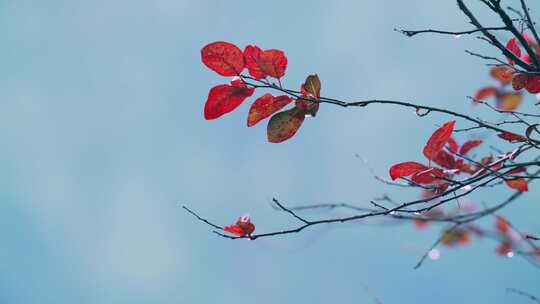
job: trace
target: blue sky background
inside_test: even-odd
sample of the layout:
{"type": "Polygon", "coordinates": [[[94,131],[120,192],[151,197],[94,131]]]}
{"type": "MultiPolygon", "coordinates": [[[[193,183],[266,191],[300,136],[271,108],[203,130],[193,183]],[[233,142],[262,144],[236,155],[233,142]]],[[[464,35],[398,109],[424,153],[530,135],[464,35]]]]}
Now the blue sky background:
{"type": "MultiPolygon", "coordinates": [[[[0,152],[0,303],[374,303],[374,297],[385,303],[528,303],[527,299],[505,294],[506,287],[516,287],[540,295],[538,271],[520,259],[503,259],[492,254],[496,244],[488,240],[475,241],[470,247],[443,251],[440,261],[429,261],[416,272],[412,267],[437,236],[439,228],[417,232],[408,223],[392,224],[371,221],[309,229],[300,235],[254,241],[228,241],[212,234],[207,226],[195,221],[179,207],[184,203],[217,223],[230,224],[241,214],[250,213],[260,232],[294,226],[298,223],[268,207],[273,196],[290,205],[341,201],[365,206],[371,198],[386,193],[404,200],[417,195],[377,183],[355,153],[362,155],[377,172],[384,175],[391,164],[408,160],[421,160],[421,148],[432,131],[449,117],[434,114],[420,119],[411,111],[384,106],[350,109],[322,106],[316,119],[308,119],[294,139],[280,145],[266,143],[265,122],[249,129],[245,127],[248,104],[216,121],[206,122],[201,115],[209,87],[227,81],[201,65],[200,48],[211,41],[222,40],[284,50],[290,60],[284,85],[296,89],[309,73],[318,73],[323,83],[322,95],[346,99],[391,98],[450,108],[475,115],[485,111],[471,107],[466,97],[490,80],[482,62],[463,53],[464,48],[498,56],[475,37],[420,36],[411,40],[393,31],[393,27],[417,28],[470,29],[453,1],[184,1],[178,0],[0,1],[0,138],[2,145],[0,152]]],[[[538,190],[534,189],[503,213],[513,218],[524,231],[540,232],[538,190]]],[[[473,196],[476,202],[496,203],[512,192],[503,188],[473,196]]],[[[499,25],[485,9],[478,14],[486,24],[499,25]]],[[[314,217],[340,215],[336,212],[309,214],[314,217]]],[[[535,17],[540,15],[540,5],[532,6],[535,17]]],[[[500,149],[511,148],[493,139],[500,149]]]]}

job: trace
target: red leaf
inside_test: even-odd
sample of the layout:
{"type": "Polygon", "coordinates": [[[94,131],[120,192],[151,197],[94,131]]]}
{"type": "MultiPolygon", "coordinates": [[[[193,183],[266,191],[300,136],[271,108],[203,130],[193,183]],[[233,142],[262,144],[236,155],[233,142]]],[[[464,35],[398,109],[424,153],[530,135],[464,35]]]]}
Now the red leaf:
{"type": "Polygon", "coordinates": [[[526,90],[530,93],[535,94],[540,93],[540,76],[530,76],[532,77],[528,77],[528,78],[525,85],[526,90]]]}
{"type": "Polygon", "coordinates": [[[509,230],[510,227],[508,221],[504,218],[500,216],[496,216],[495,226],[497,230],[498,231],[503,234],[506,234],[509,230]]]}
{"type": "Polygon", "coordinates": [[[248,115],[247,126],[250,127],[256,124],[260,121],[268,117],[284,107],[292,101],[290,97],[283,95],[275,97],[268,93],[258,98],[253,104],[252,104],[248,115]]]}
{"type": "Polygon", "coordinates": [[[524,54],[519,58],[526,63],[531,64],[532,62],[531,58],[529,54],[526,53],[524,54]]]}
{"type": "MultiPolygon", "coordinates": [[[[513,37],[514,38],[509,39],[509,40],[506,45],[506,48],[517,57],[521,57],[521,52],[517,39],[513,37]]],[[[515,63],[512,59],[508,58],[508,60],[509,64],[513,65],[515,63]]]]}
{"type": "Polygon", "coordinates": [[[410,161],[412,162],[405,162],[393,165],[389,170],[389,174],[392,179],[392,180],[396,180],[397,178],[402,177],[410,176],[421,171],[424,171],[429,169],[428,167],[419,163],[410,161]]]}
{"type": "Polygon", "coordinates": [[[496,249],[496,253],[502,256],[507,256],[511,251],[512,253],[512,245],[507,242],[501,242],[496,249]]]}
{"type": "Polygon", "coordinates": [[[497,100],[496,107],[499,109],[507,111],[513,111],[517,109],[521,104],[523,100],[523,97],[520,92],[504,92],[506,93],[502,93],[497,96],[497,100]]]}
{"type": "Polygon", "coordinates": [[[496,135],[501,138],[510,142],[521,142],[526,141],[528,140],[524,137],[520,135],[514,133],[508,132],[503,132],[496,135]]]}
{"type": "Polygon", "coordinates": [[[427,228],[429,224],[429,221],[424,219],[414,219],[413,223],[414,223],[415,228],[421,230],[427,228]]]}
{"type": "Polygon", "coordinates": [[[243,236],[245,235],[243,229],[236,225],[229,225],[231,226],[226,226],[224,227],[224,231],[225,231],[238,236],[243,236]]]}
{"type": "Polygon", "coordinates": [[[217,85],[210,90],[204,109],[204,115],[205,119],[210,120],[218,118],[223,115],[232,111],[238,107],[245,99],[253,94],[254,89],[241,85],[217,85]]]}
{"type": "Polygon", "coordinates": [[[304,99],[297,99],[295,102],[296,107],[301,110],[305,113],[310,115],[315,117],[317,113],[319,108],[319,102],[312,101],[310,100],[314,100],[310,97],[305,96],[304,99]]]}
{"type": "Polygon", "coordinates": [[[440,183],[437,187],[435,191],[435,194],[441,194],[445,192],[448,188],[450,185],[450,183],[446,182],[442,183],[440,183]]]}
{"type": "Polygon", "coordinates": [[[462,146],[459,151],[459,154],[464,155],[465,155],[472,149],[477,147],[482,144],[483,141],[481,140],[472,140],[465,142],[462,146]]]}
{"type": "Polygon", "coordinates": [[[450,247],[458,245],[467,245],[470,241],[470,234],[468,230],[457,228],[453,229],[449,229],[444,231],[442,236],[441,241],[442,244],[450,247]]]}
{"type": "Polygon", "coordinates": [[[307,96],[313,97],[317,99],[320,99],[321,84],[320,80],[318,76],[319,75],[313,74],[315,75],[310,75],[306,78],[305,82],[302,87],[302,93],[307,96]]]}
{"type": "Polygon", "coordinates": [[[490,71],[490,75],[495,79],[504,83],[508,83],[512,80],[513,70],[507,67],[501,65],[493,67],[490,71]]]}
{"type": "Polygon", "coordinates": [[[297,108],[312,116],[316,116],[319,108],[319,103],[318,101],[320,97],[321,84],[318,76],[315,74],[307,76],[305,83],[301,85],[302,98],[297,99],[295,103],[297,108]]]}
{"type": "Polygon", "coordinates": [[[449,149],[452,153],[457,153],[459,148],[459,146],[455,139],[454,140],[451,136],[448,141],[449,149]]]}
{"type": "Polygon", "coordinates": [[[521,33],[523,37],[527,42],[529,45],[534,46],[535,43],[536,45],[536,42],[533,37],[529,34],[525,32],[523,32],[521,33]]]}
{"type": "Polygon", "coordinates": [[[288,61],[283,51],[273,49],[262,51],[258,46],[247,45],[244,51],[244,56],[246,59],[246,65],[250,75],[257,79],[260,79],[269,76],[276,78],[280,78],[284,76],[288,61]]]}
{"type": "Polygon", "coordinates": [[[490,87],[484,87],[478,90],[475,94],[473,98],[474,101],[482,101],[492,96],[497,92],[497,88],[492,86],[488,86],[490,87]]]}
{"type": "Polygon", "coordinates": [[[431,184],[442,181],[443,180],[439,177],[445,177],[445,176],[444,172],[440,169],[436,168],[429,168],[428,170],[422,171],[414,174],[411,178],[412,181],[419,184],[431,184]]]}
{"type": "Polygon", "coordinates": [[[249,216],[241,216],[234,225],[227,226],[223,228],[225,232],[226,231],[237,236],[241,237],[245,236],[249,236],[254,232],[255,228],[254,224],[252,224],[249,216]]]}
{"type": "Polygon", "coordinates": [[[284,141],[292,137],[298,130],[302,124],[305,117],[305,113],[297,108],[292,109],[280,112],[272,116],[268,124],[267,129],[267,137],[269,142],[275,143],[279,143],[284,141]]]}
{"type": "Polygon", "coordinates": [[[219,41],[208,44],[201,49],[202,62],[210,69],[223,76],[236,76],[240,74],[244,67],[244,57],[241,50],[233,44],[227,42],[219,41]]]}
{"type": "Polygon", "coordinates": [[[504,175],[518,175],[518,174],[526,172],[526,168],[525,166],[522,166],[511,169],[504,175]]]}
{"type": "Polygon", "coordinates": [[[526,87],[526,85],[528,81],[528,75],[524,74],[518,74],[513,78],[512,82],[512,86],[514,90],[520,90],[526,87]]]}
{"type": "Polygon", "coordinates": [[[447,152],[443,150],[441,150],[433,160],[435,163],[443,167],[448,169],[452,169],[456,168],[455,165],[455,159],[452,155],[447,152]]]}
{"type": "Polygon", "coordinates": [[[244,50],[243,55],[244,55],[249,74],[253,77],[257,79],[261,79],[267,77],[267,76],[261,69],[258,64],[258,62],[263,52],[259,47],[252,45],[247,45],[244,50]]]}
{"type": "Polygon", "coordinates": [[[443,148],[448,141],[452,134],[454,128],[455,122],[454,120],[447,122],[433,133],[426,144],[423,150],[423,154],[429,159],[432,160],[443,148]]]}
{"type": "Polygon", "coordinates": [[[283,51],[272,49],[270,50],[265,50],[262,55],[259,64],[264,72],[270,76],[276,78],[280,78],[284,76],[288,61],[283,51]]]}
{"type": "Polygon", "coordinates": [[[513,189],[517,190],[521,192],[525,192],[528,191],[528,186],[527,179],[523,178],[516,178],[518,179],[505,180],[505,182],[507,185],[509,187],[513,189]]]}

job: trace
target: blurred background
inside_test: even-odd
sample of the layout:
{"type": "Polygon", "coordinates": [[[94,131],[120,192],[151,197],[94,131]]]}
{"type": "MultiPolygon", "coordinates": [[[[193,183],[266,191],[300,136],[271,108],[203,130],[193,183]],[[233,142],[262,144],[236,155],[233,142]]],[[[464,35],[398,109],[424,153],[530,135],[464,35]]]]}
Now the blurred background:
{"type": "MultiPolygon", "coordinates": [[[[474,239],[468,247],[441,250],[440,260],[428,260],[418,271],[412,268],[437,237],[442,226],[418,232],[411,223],[370,221],[315,227],[300,234],[253,241],[231,241],[213,235],[210,228],[181,210],[182,203],[221,225],[233,223],[239,215],[250,213],[259,233],[297,226],[293,218],[270,208],[272,196],[287,205],[345,202],[367,207],[370,199],[386,194],[401,200],[418,197],[418,192],[392,188],[375,180],[366,165],[353,155],[360,154],[378,175],[386,175],[390,164],[410,160],[422,160],[421,148],[433,130],[450,117],[433,113],[421,119],[408,109],[380,106],[349,110],[323,104],[316,118],[306,120],[296,137],[282,144],[266,143],[266,122],[249,129],[245,126],[249,102],[219,120],[205,121],[201,113],[210,87],[229,81],[208,70],[200,61],[200,48],[210,42],[221,40],[284,50],[290,60],[283,84],[295,90],[309,73],[318,73],[322,81],[322,95],[350,100],[377,98],[397,99],[448,108],[473,115],[484,115],[488,110],[471,106],[468,98],[480,86],[493,83],[483,62],[464,53],[465,48],[489,55],[500,55],[473,36],[456,37],[427,35],[407,39],[393,28],[467,30],[470,26],[453,1],[249,1],[115,0],[69,1],[0,1],[0,241],[0,303],[378,303],[529,303],[528,299],[504,292],[507,287],[515,287],[540,296],[539,271],[520,258],[507,259],[495,255],[495,241],[474,239]]],[[[540,233],[540,193],[533,185],[531,192],[502,212],[523,230],[540,233]]],[[[503,187],[479,193],[470,198],[476,203],[495,204],[512,193],[503,187]]],[[[496,18],[474,1],[468,1],[486,25],[501,25],[496,18]]],[[[346,213],[338,211],[308,213],[309,218],[333,217],[346,213]]],[[[531,2],[534,17],[540,15],[540,4],[531,2]]],[[[492,139],[499,149],[510,149],[510,145],[492,139]]],[[[531,96],[524,107],[534,110],[531,96]]],[[[464,134],[457,137],[462,142],[469,137],[464,134]]],[[[491,228],[492,218],[483,222],[491,228]]],[[[457,127],[469,126],[460,120],[457,127]]],[[[518,7],[518,0],[507,3],[518,7]]],[[[494,137],[483,132],[477,136],[494,137]]]]}

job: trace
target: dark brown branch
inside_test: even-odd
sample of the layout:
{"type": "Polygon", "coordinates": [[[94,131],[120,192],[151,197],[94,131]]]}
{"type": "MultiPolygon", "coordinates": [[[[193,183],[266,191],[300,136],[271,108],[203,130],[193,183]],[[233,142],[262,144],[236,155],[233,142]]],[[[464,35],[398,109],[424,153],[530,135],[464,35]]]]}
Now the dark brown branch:
{"type": "MultiPolygon", "coordinates": [[[[323,224],[338,223],[353,221],[376,216],[395,215],[399,212],[407,214],[415,214],[424,212],[458,198],[463,197],[501,177],[498,175],[498,171],[508,167],[503,167],[479,176],[474,176],[464,181],[458,186],[452,187],[443,193],[429,198],[421,199],[403,203],[391,209],[375,204],[378,207],[384,208],[380,211],[372,210],[366,213],[339,218],[327,219],[312,221],[308,221],[298,216],[290,209],[284,206],[276,200],[274,202],[278,205],[280,209],[290,214],[304,223],[304,225],[291,229],[239,237],[226,235],[217,231],[213,232],[219,235],[230,239],[249,238],[253,240],[261,237],[265,237],[297,233],[311,226],[323,224]],[[412,206],[432,201],[438,198],[442,198],[440,201],[427,207],[415,209],[407,209],[412,206]],[[457,190],[465,188],[461,185],[471,185],[485,179],[486,180],[460,194],[455,193],[457,190]],[[453,193],[454,196],[449,198],[443,198],[453,193]]],[[[451,220],[456,223],[467,223],[494,212],[502,208],[522,194],[522,192],[515,192],[507,201],[493,208],[482,211],[482,213],[478,213],[474,216],[470,215],[465,219],[459,221],[451,220]]],[[[224,230],[221,226],[216,225],[203,218],[184,206],[183,208],[203,222],[219,230],[224,230]]],[[[533,176],[540,174],[540,169],[532,175],[533,176]]],[[[515,153],[526,149],[518,150],[515,153]]],[[[502,177],[506,174],[502,172],[502,177]]]]}
{"type": "Polygon", "coordinates": [[[540,44],[540,38],[538,33],[535,27],[529,12],[529,9],[526,4],[525,0],[520,0],[522,8],[524,12],[526,21],[528,25],[529,29],[530,29],[537,44],[540,44]]]}
{"type": "Polygon", "coordinates": [[[189,213],[196,217],[198,220],[203,222],[211,226],[216,229],[223,230],[223,227],[217,225],[201,217],[197,214],[191,210],[187,207],[186,206],[182,206],[182,208],[186,210],[189,213]]]}
{"type": "Polygon", "coordinates": [[[508,16],[504,10],[500,5],[500,1],[492,1],[493,5],[492,9],[501,19],[508,29],[512,32],[515,37],[521,44],[524,48],[531,59],[533,64],[536,68],[536,69],[540,68],[540,63],[536,54],[532,49],[529,44],[521,33],[514,25],[512,19],[508,16]]]}
{"type": "MultiPolygon", "coordinates": [[[[403,101],[376,99],[351,102],[346,102],[338,99],[325,97],[321,97],[318,101],[320,103],[324,103],[331,104],[346,108],[349,107],[365,107],[372,104],[394,105],[411,108],[415,110],[422,110],[430,112],[437,112],[464,119],[477,125],[500,133],[505,132],[511,132],[497,126],[489,125],[481,120],[468,115],[449,110],[447,109],[428,106],[403,101]]],[[[297,99],[305,99],[301,96],[301,92],[293,90],[285,89],[269,82],[264,80],[258,80],[246,75],[242,75],[242,79],[247,79],[258,82],[259,84],[250,83],[246,81],[245,84],[257,88],[264,88],[273,89],[287,94],[297,99]]],[[[536,144],[540,144],[540,142],[535,142],[536,144]]]]}
{"type": "Polygon", "coordinates": [[[272,201],[282,210],[292,215],[293,217],[306,224],[310,224],[310,222],[299,216],[290,209],[286,208],[275,198],[273,198],[272,201]]]}
{"type": "Polygon", "coordinates": [[[479,32],[486,30],[488,31],[493,30],[493,31],[508,30],[508,28],[506,27],[487,27],[483,28],[479,28],[471,30],[461,31],[447,31],[430,29],[420,30],[412,30],[396,29],[396,28],[393,30],[401,33],[409,37],[411,37],[420,34],[427,33],[431,33],[447,35],[458,35],[471,34],[479,32]]]}
{"type": "MultiPolygon", "coordinates": [[[[505,45],[504,45],[492,34],[488,30],[483,30],[482,33],[491,43],[491,44],[497,48],[502,52],[504,56],[511,59],[519,66],[528,71],[534,70],[533,68],[507,49],[505,45]]],[[[474,15],[464,3],[463,0],[457,0],[458,6],[463,13],[468,17],[472,25],[480,29],[484,28],[477,19],[474,15]]],[[[489,7],[490,7],[493,11],[494,7],[486,1],[482,1],[489,7]]]]}
{"type": "Polygon", "coordinates": [[[522,296],[526,297],[535,302],[540,304],[540,299],[535,296],[523,291],[513,288],[508,288],[507,291],[508,292],[514,293],[519,295],[522,296]]]}
{"type": "Polygon", "coordinates": [[[536,237],[532,235],[528,234],[525,236],[525,237],[530,240],[537,241],[539,241],[540,239],[539,237],[536,237]]]}

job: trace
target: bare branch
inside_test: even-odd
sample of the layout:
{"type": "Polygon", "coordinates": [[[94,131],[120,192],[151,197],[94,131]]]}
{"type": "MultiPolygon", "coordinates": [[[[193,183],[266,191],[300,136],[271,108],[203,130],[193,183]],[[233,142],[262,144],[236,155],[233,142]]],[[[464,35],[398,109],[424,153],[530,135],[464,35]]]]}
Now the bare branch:
{"type": "Polygon", "coordinates": [[[306,224],[310,224],[310,222],[299,216],[290,209],[289,209],[285,207],[275,198],[273,198],[272,201],[282,210],[292,215],[293,217],[306,224]]]}
{"type": "Polygon", "coordinates": [[[526,297],[535,302],[540,304],[540,299],[526,292],[513,288],[508,288],[507,291],[508,292],[514,293],[519,295],[522,296],[526,297]]]}
{"type": "Polygon", "coordinates": [[[400,32],[406,36],[411,37],[420,34],[427,33],[431,33],[447,35],[454,35],[454,36],[458,35],[471,34],[481,32],[486,30],[487,31],[494,30],[492,31],[508,30],[508,28],[506,27],[487,27],[483,28],[477,28],[472,30],[460,31],[447,31],[430,29],[420,30],[410,30],[398,29],[394,28],[394,31],[400,32]]]}

